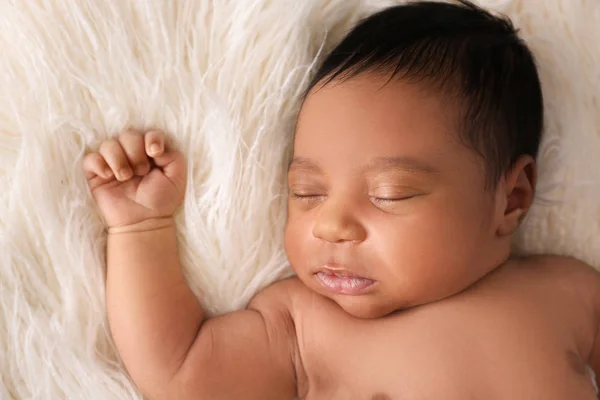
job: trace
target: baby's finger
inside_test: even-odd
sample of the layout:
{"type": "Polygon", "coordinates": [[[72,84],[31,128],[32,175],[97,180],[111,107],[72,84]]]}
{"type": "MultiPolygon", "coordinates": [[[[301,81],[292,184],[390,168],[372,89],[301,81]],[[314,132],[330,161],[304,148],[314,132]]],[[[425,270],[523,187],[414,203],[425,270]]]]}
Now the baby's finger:
{"type": "Polygon", "coordinates": [[[168,178],[182,191],[183,191],[186,185],[186,164],[184,156],[180,151],[171,150],[165,152],[159,156],[154,158],[155,164],[163,170],[164,175],[168,178]]]}
{"type": "Polygon", "coordinates": [[[163,154],[165,150],[165,142],[164,133],[159,130],[152,130],[147,132],[144,136],[145,145],[146,153],[151,157],[157,157],[163,154]]]}
{"type": "Polygon", "coordinates": [[[133,174],[127,158],[127,156],[120,143],[115,139],[108,139],[101,144],[99,152],[113,172],[118,181],[125,181],[131,178],[133,174]]]}
{"type": "Polygon", "coordinates": [[[110,179],[113,175],[112,171],[102,156],[98,153],[90,153],[84,156],[82,163],[85,177],[88,180],[90,180],[96,176],[106,179],[110,179]]]}
{"type": "Polygon", "coordinates": [[[120,134],[119,141],[128,159],[129,164],[132,168],[134,173],[139,176],[143,176],[149,172],[150,168],[150,164],[147,156],[145,150],[144,138],[142,134],[134,130],[128,130],[120,134]]]}

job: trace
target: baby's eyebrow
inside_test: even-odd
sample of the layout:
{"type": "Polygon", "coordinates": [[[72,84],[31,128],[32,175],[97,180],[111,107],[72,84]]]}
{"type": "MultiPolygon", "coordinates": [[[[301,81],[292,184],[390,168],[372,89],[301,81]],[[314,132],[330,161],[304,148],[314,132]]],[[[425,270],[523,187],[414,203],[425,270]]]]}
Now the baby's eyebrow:
{"type": "MultiPolygon", "coordinates": [[[[414,173],[436,174],[440,171],[424,161],[412,157],[400,156],[394,156],[390,157],[378,157],[371,160],[363,169],[366,172],[377,172],[398,170],[402,170],[414,173]]],[[[309,158],[303,157],[294,157],[288,166],[288,171],[299,171],[319,174],[323,172],[318,164],[309,158]]]]}
{"type": "Polygon", "coordinates": [[[435,174],[439,173],[439,170],[426,162],[422,160],[411,157],[403,156],[394,156],[390,157],[379,157],[372,159],[366,167],[365,170],[369,172],[373,172],[385,170],[404,170],[410,172],[416,173],[435,174]]]}
{"type": "Polygon", "coordinates": [[[316,173],[321,173],[322,171],[320,167],[315,162],[308,158],[304,157],[294,157],[290,163],[288,169],[290,171],[298,170],[300,171],[316,173]]]}

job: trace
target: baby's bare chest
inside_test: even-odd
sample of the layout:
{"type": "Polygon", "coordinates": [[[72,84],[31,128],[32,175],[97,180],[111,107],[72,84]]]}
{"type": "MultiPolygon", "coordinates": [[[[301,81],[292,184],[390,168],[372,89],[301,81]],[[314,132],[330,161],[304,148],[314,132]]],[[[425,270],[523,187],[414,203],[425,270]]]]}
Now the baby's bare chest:
{"type": "MultiPolygon", "coordinates": [[[[358,320],[347,316],[332,303],[326,302],[302,321],[298,336],[304,372],[300,376],[300,394],[307,399],[443,399],[447,400],[486,399],[596,399],[587,370],[568,316],[558,317],[537,307],[532,300],[507,298],[506,300],[473,302],[466,299],[401,312],[381,320],[358,320]]],[[[565,310],[554,310],[555,315],[565,310]]]]}

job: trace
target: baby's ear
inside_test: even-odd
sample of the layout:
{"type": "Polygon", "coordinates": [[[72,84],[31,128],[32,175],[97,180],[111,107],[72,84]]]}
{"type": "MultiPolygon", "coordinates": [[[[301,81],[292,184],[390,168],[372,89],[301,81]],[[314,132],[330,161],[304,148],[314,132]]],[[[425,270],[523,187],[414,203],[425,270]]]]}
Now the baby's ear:
{"type": "Polygon", "coordinates": [[[537,175],[537,170],[535,160],[530,155],[524,155],[519,157],[510,170],[505,176],[503,180],[503,184],[498,188],[503,191],[498,195],[505,197],[503,203],[505,205],[501,222],[498,227],[497,232],[499,236],[507,236],[512,234],[519,226],[532,204],[534,198],[537,175]]]}

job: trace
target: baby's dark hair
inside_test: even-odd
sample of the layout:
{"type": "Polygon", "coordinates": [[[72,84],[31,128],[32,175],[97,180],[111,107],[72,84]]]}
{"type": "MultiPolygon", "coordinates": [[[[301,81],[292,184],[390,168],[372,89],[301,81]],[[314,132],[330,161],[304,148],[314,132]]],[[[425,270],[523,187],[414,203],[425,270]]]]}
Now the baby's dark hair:
{"type": "Polygon", "coordinates": [[[536,158],[543,126],[543,105],[542,92],[534,57],[507,17],[494,15],[466,0],[461,0],[456,4],[426,1],[407,3],[383,10],[367,18],[357,25],[325,59],[310,83],[306,93],[318,85],[325,85],[336,79],[346,80],[364,72],[386,73],[407,81],[427,84],[447,95],[449,102],[459,105],[458,133],[462,142],[482,156],[487,166],[488,185],[495,187],[500,178],[511,168],[519,156],[526,154],[536,158]]]}

